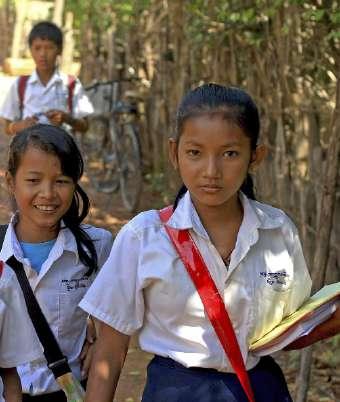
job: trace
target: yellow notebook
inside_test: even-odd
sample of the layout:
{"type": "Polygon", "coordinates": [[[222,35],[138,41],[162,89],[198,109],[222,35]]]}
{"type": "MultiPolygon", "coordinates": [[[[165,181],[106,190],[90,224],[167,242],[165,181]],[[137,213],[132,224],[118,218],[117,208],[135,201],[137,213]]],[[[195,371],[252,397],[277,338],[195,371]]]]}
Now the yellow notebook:
{"type": "Polygon", "coordinates": [[[338,282],[324,287],[307,300],[299,309],[287,317],[277,326],[264,336],[251,344],[249,350],[260,356],[273,353],[282,349],[298,338],[311,332],[315,327],[328,319],[333,314],[340,302],[340,282],[338,282]]]}

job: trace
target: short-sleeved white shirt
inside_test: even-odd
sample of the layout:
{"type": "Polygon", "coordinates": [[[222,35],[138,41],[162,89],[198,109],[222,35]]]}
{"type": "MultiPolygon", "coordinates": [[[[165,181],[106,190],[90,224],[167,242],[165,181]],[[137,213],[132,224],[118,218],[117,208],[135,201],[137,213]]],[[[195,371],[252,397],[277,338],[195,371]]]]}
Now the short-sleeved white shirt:
{"type": "MultiPolygon", "coordinates": [[[[122,228],[116,238],[109,258],[80,304],[83,309],[120,332],[131,335],[138,330],[141,349],[155,354],[172,358],[187,367],[200,367],[213,368],[223,371],[233,371],[206,314],[201,300],[181,260],[177,254],[159,218],[158,211],[151,210],[138,215],[122,228]]],[[[236,245],[231,255],[231,260],[228,270],[210,239],[202,224],[187,191],[168,222],[169,227],[189,230],[203,257],[229,312],[247,369],[254,367],[260,358],[249,351],[249,344],[263,335],[278,324],[284,317],[295,311],[310,294],[311,281],[305,262],[296,228],[289,218],[282,211],[265,204],[250,200],[241,194],[244,216],[238,235],[236,245]]]]}
{"type": "MultiPolygon", "coordinates": [[[[27,311],[24,297],[14,272],[13,270],[4,264],[2,274],[0,274],[0,368],[6,368],[15,367],[28,361],[34,360],[40,356],[42,352],[41,347],[36,337],[35,332],[27,311]]],[[[0,378],[0,402],[5,401],[2,397],[3,393],[3,386],[0,378]]]]}
{"type": "MultiPolygon", "coordinates": [[[[0,110],[0,116],[5,119],[12,121],[18,120],[22,118],[30,117],[38,113],[44,113],[51,109],[57,109],[69,112],[68,102],[69,94],[68,86],[69,76],[56,69],[56,70],[46,86],[42,84],[36,71],[28,78],[24,95],[22,116],[21,117],[18,89],[19,78],[14,81],[0,110]]],[[[93,107],[87,96],[84,92],[82,85],[78,79],[76,79],[73,95],[72,104],[72,116],[76,118],[81,118],[93,113],[93,107]]],[[[49,121],[46,116],[39,116],[39,123],[49,124],[49,121]]]]}
{"type": "MultiPolygon", "coordinates": [[[[7,230],[0,256],[0,260],[6,260],[12,255],[22,262],[27,276],[34,293],[63,353],[68,359],[71,369],[77,378],[81,380],[81,373],[79,356],[85,339],[87,314],[77,306],[95,277],[94,276],[86,277],[88,269],[79,259],[75,237],[68,228],[61,229],[47,259],[43,264],[39,274],[30,266],[30,262],[24,258],[22,251],[14,230],[16,216],[14,216],[7,230]]],[[[20,376],[24,393],[29,393],[33,395],[52,392],[60,389],[54,378],[52,373],[47,367],[47,363],[42,353],[39,358],[18,367],[18,372],[20,376]]],[[[102,266],[106,260],[111,250],[113,240],[112,235],[109,231],[88,225],[82,226],[94,242],[98,257],[98,267],[102,266]]]]}

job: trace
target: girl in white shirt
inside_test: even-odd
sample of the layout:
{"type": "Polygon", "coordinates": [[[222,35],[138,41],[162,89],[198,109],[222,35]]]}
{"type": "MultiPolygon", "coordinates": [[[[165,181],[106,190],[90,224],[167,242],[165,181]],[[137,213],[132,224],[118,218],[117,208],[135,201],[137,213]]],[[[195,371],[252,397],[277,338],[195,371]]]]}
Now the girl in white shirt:
{"type": "MultiPolygon", "coordinates": [[[[13,255],[22,263],[34,293],[63,353],[68,359],[70,367],[78,380],[85,380],[92,347],[86,340],[87,314],[79,308],[78,304],[93,280],[97,269],[103,265],[109,254],[113,240],[110,232],[81,223],[89,212],[89,199],[79,183],[83,170],[83,159],[72,137],[63,129],[50,125],[41,124],[25,129],[14,137],[10,145],[6,179],[9,191],[15,201],[16,211],[7,229],[0,255],[0,259],[5,261],[13,255]]],[[[18,367],[23,389],[23,401],[59,402],[67,401],[47,366],[42,352],[38,358],[18,367]]]]}
{"type": "MultiPolygon", "coordinates": [[[[282,211],[254,200],[254,193],[250,173],[262,162],[266,151],[258,142],[260,124],[257,107],[247,93],[237,88],[208,84],[192,90],[184,97],[177,114],[176,135],[169,141],[171,161],[180,174],[184,184],[174,204],[174,212],[166,224],[171,228],[189,230],[205,262],[229,313],[257,402],[290,402],[291,398],[283,375],[278,365],[270,357],[260,358],[249,351],[249,344],[271,330],[286,316],[295,311],[310,294],[311,282],[295,226],[282,211]]],[[[173,245],[156,210],[150,210],[138,215],[122,228],[115,241],[110,256],[80,305],[84,309],[101,322],[94,358],[91,365],[86,402],[108,402],[112,401],[131,335],[138,330],[141,349],[156,355],[149,365],[143,402],[246,402],[247,398],[208,318],[199,295],[173,245]]]]}

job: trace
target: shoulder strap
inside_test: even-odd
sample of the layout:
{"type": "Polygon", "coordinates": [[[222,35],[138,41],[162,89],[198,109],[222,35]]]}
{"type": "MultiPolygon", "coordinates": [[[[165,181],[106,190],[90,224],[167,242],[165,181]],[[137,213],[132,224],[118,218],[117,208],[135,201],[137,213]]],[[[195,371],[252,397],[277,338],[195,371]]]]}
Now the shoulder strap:
{"type": "Polygon", "coordinates": [[[247,397],[250,402],[255,402],[254,396],[236,336],[224,303],[201,255],[188,230],[178,230],[165,225],[172,214],[172,206],[159,211],[160,217],[169,236],[199,294],[207,314],[223,348],[238,378],[247,397]]]}
{"type": "Polygon", "coordinates": [[[68,75],[68,109],[71,114],[72,114],[73,110],[73,97],[76,81],[76,77],[71,75],[68,75]]]}
{"type": "Polygon", "coordinates": [[[39,339],[44,349],[44,354],[48,364],[48,366],[51,370],[56,378],[57,378],[71,371],[66,358],[63,354],[52,331],[51,330],[47,321],[35,297],[25,273],[23,265],[13,256],[12,256],[5,262],[11,267],[15,273],[23,293],[29,315],[39,339]]]}
{"type": "Polygon", "coordinates": [[[0,249],[1,251],[2,247],[5,237],[8,226],[9,225],[0,225],[0,249]]]}
{"type": "Polygon", "coordinates": [[[29,75],[22,75],[24,76],[20,76],[18,80],[18,89],[19,105],[20,115],[22,119],[23,113],[24,101],[24,97],[28,79],[29,79],[29,75]]]}

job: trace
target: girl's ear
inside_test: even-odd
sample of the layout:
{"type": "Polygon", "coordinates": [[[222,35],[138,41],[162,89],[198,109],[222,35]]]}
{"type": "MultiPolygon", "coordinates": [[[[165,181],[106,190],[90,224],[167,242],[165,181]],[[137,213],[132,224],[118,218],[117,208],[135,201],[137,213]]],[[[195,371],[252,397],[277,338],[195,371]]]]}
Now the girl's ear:
{"type": "Polygon", "coordinates": [[[7,171],[6,170],[5,177],[5,181],[8,189],[11,194],[15,193],[14,192],[14,179],[12,175],[7,171]]]}
{"type": "Polygon", "coordinates": [[[177,170],[178,166],[178,146],[177,142],[174,138],[170,138],[169,141],[169,157],[172,164],[175,170],[177,170]]]}
{"type": "Polygon", "coordinates": [[[249,166],[249,170],[250,172],[254,172],[257,168],[260,165],[267,155],[267,151],[268,151],[267,147],[263,144],[259,144],[253,152],[252,150],[252,158],[249,166]]]}

